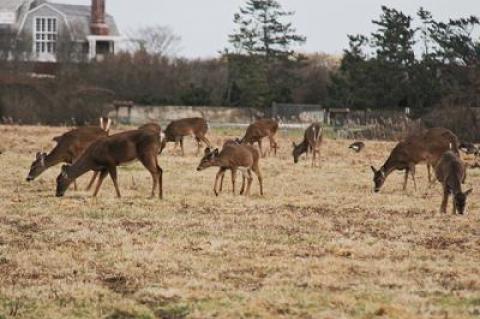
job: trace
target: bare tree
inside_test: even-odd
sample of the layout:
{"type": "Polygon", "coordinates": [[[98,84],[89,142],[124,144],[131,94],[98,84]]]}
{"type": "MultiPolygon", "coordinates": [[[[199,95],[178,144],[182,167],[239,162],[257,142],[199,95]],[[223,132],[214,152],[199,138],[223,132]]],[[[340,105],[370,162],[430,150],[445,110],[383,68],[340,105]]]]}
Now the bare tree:
{"type": "Polygon", "coordinates": [[[128,37],[129,38],[128,45],[128,49],[131,51],[144,51],[152,55],[165,56],[174,56],[178,53],[181,37],[175,34],[171,28],[167,26],[153,25],[155,26],[146,26],[129,32],[128,37]]]}

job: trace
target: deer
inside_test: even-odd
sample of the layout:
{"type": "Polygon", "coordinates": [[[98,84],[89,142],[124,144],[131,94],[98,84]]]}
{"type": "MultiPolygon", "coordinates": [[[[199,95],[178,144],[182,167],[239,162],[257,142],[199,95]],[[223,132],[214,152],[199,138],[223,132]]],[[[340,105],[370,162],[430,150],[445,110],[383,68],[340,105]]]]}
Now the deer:
{"type": "Polygon", "coordinates": [[[275,120],[271,119],[259,119],[250,125],[249,125],[244,136],[239,142],[243,144],[245,143],[253,145],[254,143],[258,143],[258,144],[262,157],[266,157],[266,152],[264,153],[262,149],[262,138],[268,137],[270,144],[270,148],[274,150],[274,154],[276,155],[278,147],[278,145],[274,138],[277,132],[279,127],[279,123],[275,120]]]}
{"type": "Polygon", "coordinates": [[[373,180],[374,184],[374,192],[379,192],[384,184],[385,180],[394,170],[405,170],[405,174],[403,186],[403,190],[406,191],[409,174],[411,175],[415,190],[417,189],[415,178],[415,169],[416,165],[422,162],[426,162],[428,174],[428,181],[432,183],[431,174],[431,168],[434,167],[444,152],[451,150],[458,154],[458,138],[450,130],[442,128],[433,128],[422,134],[413,135],[398,143],[391,152],[389,157],[381,168],[377,170],[374,166],[370,166],[374,174],[373,180]]]}
{"type": "Polygon", "coordinates": [[[305,130],[304,137],[303,141],[298,145],[293,141],[293,149],[292,154],[294,159],[294,163],[298,163],[299,158],[303,153],[307,153],[307,155],[310,150],[313,154],[312,167],[315,166],[316,156],[320,154],[319,148],[322,143],[323,139],[323,130],[320,123],[313,123],[305,130]]]}
{"type": "MultiPolygon", "coordinates": [[[[100,120],[100,127],[92,126],[79,127],[59,136],[52,138],[58,144],[49,153],[39,152],[36,154],[36,158],[32,163],[26,181],[31,182],[48,169],[60,163],[65,163],[72,164],[80,155],[85,149],[98,139],[108,136],[112,120],[101,117],[100,120]]],[[[94,182],[97,175],[94,174],[87,188],[88,191],[94,182]]],[[[77,189],[76,182],[74,184],[75,191],[77,189]]]]}
{"type": "Polygon", "coordinates": [[[239,169],[242,173],[242,184],[240,192],[240,195],[248,196],[250,194],[250,190],[253,178],[252,175],[252,171],[257,175],[260,191],[260,195],[263,196],[263,177],[259,167],[260,154],[259,151],[250,145],[232,143],[224,146],[220,153],[217,147],[214,151],[208,147],[204,150],[204,155],[196,171],[202,171],[207,168],[215,166],[220,167],[216,175],[213,191],[216,196],[219,196],[219,192],[217,189],[219,179],[223,179],[226,170],[230,169],[232,173],[232,191],[234,195],[235,193],[236,173],[239,169]],[[245,182],[247,179],[247,186],[245,182]]]}
{"type": "Polygon", "coordinates": [[[148,123],[140,126],[138,129],[143,130],[151,130],[160,133],[162,132],[161,127],[159,124],[155,123],[151,122],[153,123],[148,123]]]}
{"type": "Polygon", "coordinates": [[[151,194],[151,198],[155,197],[155,192],[158,185],[159,190],[158,195],[161,200],[163,197],[163,169],[159,166],[157,155],[161,146],[161,134],[152,130],[139,129],[120,133],[103,138],[91,144],[77,160],[71,165],[64,165],[57,178],[56,197],[63,197],[70,184],[76,179],[89,171],[99,172],[99,176],[93,197],[96,197],[107,174],[111,176],[115,189],[117,198],[121,198],[121,194],[119,189],[117,175],[117,166],[138,159],[151,174],[153,182],[151,194]]]}
{"type": "Polygon", "coordinates": [[[357,153],[360,153],[365,147],[365,143],[360,141],[359,141],[352,143],[349,147],[349,149],[351,149],[357,153]]]}
{"type": "Polygon", "coordinates": [[[201,142],[205,143],[209,147],[211,147],[211,143],[205,136],[208,131],[208,125],[205,119],[197,117],[195,118],[188,118],[172,121],[166,128],[164,133],[165,137],[162,142],[160,152],[162,152],[168,142],[175,142],[175,144],[180,143],[181,148],[182,156],[185,156],[183,141],[183,137],[190,135],[194,137],[197,142],[197,151],[196,156],[200,153],[201,146],[201,142]]]}
{"type": "Polygon", "coordinates": [[[441,157],[435,169],[435,174],[437,179],[442,185],[443,193],[443,197],[440,209],[440,213],[446,213],[449,195],[452,195],[452,211],[454,215],[458,212],[458,214],[463,215],[466,210],[466,202],[467,198],[474,189],[470,189],[464,192],[462,190],[462,185],[466,178],[466,166],[457,153],[450,151],[446,151],[441,157]]]}

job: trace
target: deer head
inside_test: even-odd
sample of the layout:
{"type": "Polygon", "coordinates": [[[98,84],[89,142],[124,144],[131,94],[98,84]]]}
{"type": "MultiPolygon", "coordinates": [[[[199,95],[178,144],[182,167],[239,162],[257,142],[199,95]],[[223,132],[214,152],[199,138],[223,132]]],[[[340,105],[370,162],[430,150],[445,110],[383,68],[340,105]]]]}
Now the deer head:
{"type": "Polygon", "coordinates": [[[28,182],[32,181],[47,169],[45,162],[47,155],[46,153],[42,152],[37,152],[36,155],[36,159],[32,162],[30,170],[26,179],[28,182]]]}
{"type": "Polygon", "coordinates": [[[297,162],[298,164],[299,159],[301,155],[304,151],[303,150],[302,144],[298,145],[294,142],[292,142],[293,149],[292,153],[294,160],[295,165],[297,162]]]}
{"type": "Polygon", "coordinates": [[[462,215],[465,213],[466,207],[466,202],[467,198],[473,190],[474,189],[469,189],[468,191],[456,193],[454,197],[455,205],[456,209],[458,213],[462,215]]]}
{"type": "Polygon", "coordinates": [[[70,165],[63,165],[61,169],[61,171],[56,180],[57,185],[56,190],[56,196],[59,197],[63,197],[65,193],[69,186],[73,181],[69,176],[69,173],[70,165]]]}
{"type": "Polygon", "coordinates": [[[379,192],[385,181],[386,177],[384,172],[383,169],[376,170],[372,165],[371,168],[374,174],[373,178],[374,186],[374,190],[375,192],[379,192]]]}
{"type": "Polygon", "coordinates": [[[219,155],[219,151],[217,147],[215,150],[211,150],[213,149],[207,147],[204,152],[204,155],[200,162],[199,166],[197,167],[197,171],[201,171],[209,167],[214,166],[215,166],[215,161],[218,157],[219,155]]]}

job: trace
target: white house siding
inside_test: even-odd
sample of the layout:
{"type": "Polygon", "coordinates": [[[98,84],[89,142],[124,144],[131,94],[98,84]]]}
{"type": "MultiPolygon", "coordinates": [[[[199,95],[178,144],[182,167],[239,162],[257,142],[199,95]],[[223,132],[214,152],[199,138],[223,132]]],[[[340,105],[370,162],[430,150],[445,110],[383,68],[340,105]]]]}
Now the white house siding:
{"type": "Polygon", "coordinates": [[[33,40],[35,23],[37,17],[51,18],[55,18],[57,22],[57,52],[61,47],[62,43],[67,43],[71,41],[70,30],[69,32],[70,26],[66,24],[64,15],[53,9],[48,6],[43,6],[32,12],[28,13],[25,17],[20,31],[22,39],[30,42],[30,44],[33,56],[36,60],[43,61],[56,61],[56,54],[48,54],[48,53],[37,55],[34,49],[34,38],[33,40]]]}

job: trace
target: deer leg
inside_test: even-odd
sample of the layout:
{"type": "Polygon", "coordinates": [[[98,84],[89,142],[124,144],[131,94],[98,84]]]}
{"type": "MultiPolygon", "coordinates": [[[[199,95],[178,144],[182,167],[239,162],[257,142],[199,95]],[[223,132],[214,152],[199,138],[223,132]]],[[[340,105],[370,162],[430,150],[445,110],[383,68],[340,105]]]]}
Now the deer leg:
{"type": "Polygon", "coordinates": [[[251,169],[248,169],[247,172],[247,183],[248,181],[247,188],[245,194],[247,196],[251,195],[250,194],[251,185],[253,180],[251,169]]]}
{"type": "Polygon", "coordinates": [[[78,191],[77,183],[76,182],[76,178],[73,182],[74,187],[74,191],[78,191]]]}
{"type": "Polygon", "coordinates": [[[163,199],[163,170],[157,163],[156,167],[157,167],[158,174],[159,190],[159,198],[162,199],[163,199]]]}
{"type": "Polygon", "coordinates": [[[245,184],[246,178],[245,173],[242,169],[241,173],[242,171],[242,184],[240,192],[240,195],[243,195],[245,193],[245,189],[246,183],[245,184]]]}
{"type": "Polygon", "coordinates": [[[117,198],[121,198],[121,196],[118,184],[117,169],[114,165],[113,167],[109,167],[108,171],[111,178],[113,182],[115,189],[117,197],[117,198]]]}
{"type": "Polygon", "coordinates": [[[258,144],[261,156],[264,158],[266,157],[266,152],[264,153],[262,149],[262,139],[259,139],[258,142],[258,144]]]}
{"type": "Polygon", "coordinates": [[[456,215],[457,212],[456,205],[455,197],[452,193],[452,214],[455,215],[456,215]]]}
{"type": "Polygon", "coordinates": [[[198,138],[202,139],[200,140],[202,141],[209,147],[213,146],[212,145],[208,139],[204,136],[202,136],[198,138]]]}
{"type": "Polygon", "coordinates": [[[216,196],[219,196],[219,192],[217,190],[217,185],[219,180],[222,176],[222,174],[223,176],[226,169],[222,168],[220,168],[216,175],[214,186],[214,192],[216,196]]]}
{"type": "Polygon", "coordinates": [[[269,135],[270,149],[273,149],[274,150],[274,154],[276,157],[277,153],[277,146],[278,146],[273,136],[271,135],[269,135]]]}
{"type": "Polygon", "coordinates": [[[406,191],[408,179],[409,174],[409,170],[408,167],[405,171],[404,180],[403,187],[403,191],[406,191]]]}
{"type": "Polygon", "coordinates": [[[107,175],[108,174],[108,170],[105,169],[100,172],[100,175],[97,181],[97,184],[94,192],[93,197],[96,197],[98,194],[100,188],[103,182],[103,181],[107,175]]]}
{"type": "Polygon", "coordinates": [[[184,145],[184,141],[183,136],[180,140],[180,144],[182,156],[185,156],[184,145]]]}
{"type": "Polygon", "coordinates": [[[414,165],[410,167],[410,174],[411,174],[414,185],[414,189],[416,193],[417,189],[417,188],[415,176],[415,172],[416,170],[414,165]]]}
{"type": "Polygon", "coordinates": [[[95,171],[93,174],[91,179],[86,189],[86,191],[90,191],[99,173],[95,171]]]}
{"type": "Polygon", "coordinates": [[[201,141],[199,137],[195,136],[194,137],[197,143],[197,150],[195,156],[198,156],[199,152],[200,154],[201,148],[201,141]]]}
{"type": "Polygon", "coordinates": [[[428,182],[430,183],[432,182],[431,177],[431,166],[428,162],[427,164],[427,168],[428,178],[428,182]]]}
{"type": "Polygon", "coordinates": [[[232,192],[235,196],[236,177],[237,169],[233,168],[231,170],[232,187],[232,192]]]}
{"type": "Polygon", "coordinates": [[[443,192],[443,197],[440,209],[440,213],[444,213],[445,215],[448,202],[448,199],[449,193],[445,186],[443,192]]]}
{"type": "Polygon", "coordinates": [[[315,150],[313,150],[312,159],[311,167],[313,168],[315,165],[316,155],[315,150]]]}
{"type": "Polygon", "coordinates": [[[222,192],[223,190],[223,186],[224,178],[225,174],[222,174],[220,178],[220,183],[219,192],[222,192]]]}
{"type": "Polygon", "coordinates": [[[258,165],[254,165],[252,168],[252,169],[257,176],[259,184],[260,191],[260,195],[262,196],[264,195],[263,190],[263,177],[259,168],[258,165]]]}

